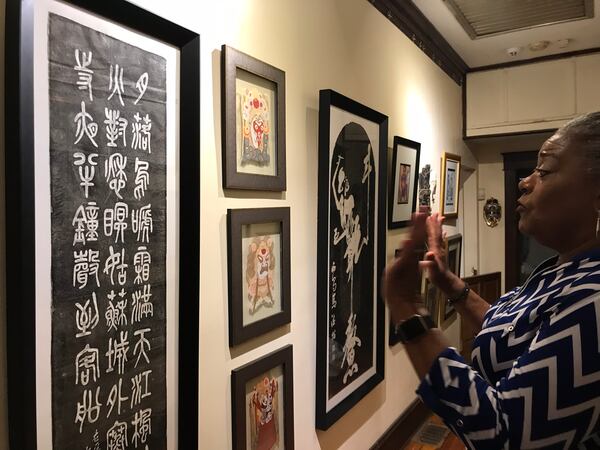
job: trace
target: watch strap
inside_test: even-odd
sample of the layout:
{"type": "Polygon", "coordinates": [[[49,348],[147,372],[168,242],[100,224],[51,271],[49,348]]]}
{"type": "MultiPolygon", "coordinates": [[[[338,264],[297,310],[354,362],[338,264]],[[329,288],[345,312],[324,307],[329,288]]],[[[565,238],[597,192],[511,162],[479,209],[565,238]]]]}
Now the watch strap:
{"type": "Polygon", "coordinates": [[[453,305],[453,304],[461,301],[467,298],[470,291],[470,286],[465,281],[465,285],[463,289],[457,294],[453,296],[447,298],[447,304],[449,305],[453,305]]]}
{"type": "Polygon", "coordinates": [[[408,342],[424,334],[431,329],[436,327],[436,325],[429,314],[424,315],[416,314],[396,326],[396,331],[399,338],[402,343],[408,342]]]}

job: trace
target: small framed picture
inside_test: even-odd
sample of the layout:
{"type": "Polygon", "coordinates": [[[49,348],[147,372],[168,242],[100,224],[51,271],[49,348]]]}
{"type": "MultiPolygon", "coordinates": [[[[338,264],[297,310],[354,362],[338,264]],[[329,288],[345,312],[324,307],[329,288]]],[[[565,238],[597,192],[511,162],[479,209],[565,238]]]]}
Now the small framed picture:
{"type": "Polygon", "coordinates": [[[458,218],[460,180],[461,158],[460,156],[448,153],[444,153],[442,159],[442,178],[441,201],[441,214],[449,219],[458,218]]]}
{"type": "Polygon", "coordinates": [[[231,377],[232,393],[232,428],[233,450],[242,450],[284,449],[293,450],[294,446],[293,387],[293,347],[289,345],[279,350],[274,352],[232,371],[231,377]]]}
{"type": "Polygon", "coordinates": [[[222,144],[223,188],[281,191],[286,191],[285,134],[285,72],[279,69],[223,44],[221,53],[222,125],[222,144]]]}
{"type": "Polygon", "coordinates": [[[411,218],[411,214],[415,211],[418,188],[418,176],[420,152],[421,144],[398,136],[394,136],[391,182],[391,190],[388,195],[388,228],[399,228],[408,226],[411,218]]]}
{"type": "MultiPolygon", "coordinates": [[[[445,239],[445,251],[448,267],[451,272],[460,277],[461,264],[462,234],[456,234],[445,239]]],[[[442,324],[452,318],[456,313],[456,311],[452,305],[448,305],[444,298],[444,302],[441,302],[439,323],[442,324]]]]}
{"type": "Polygon", "coordinates": [[[234,346],[284,324],[289,323],[291,315],[290,300],[290,209],[286,207],[280,208],[230,209],[227,214],[228,228],[228,273],[229,295],[229,346],[234,346]]]}

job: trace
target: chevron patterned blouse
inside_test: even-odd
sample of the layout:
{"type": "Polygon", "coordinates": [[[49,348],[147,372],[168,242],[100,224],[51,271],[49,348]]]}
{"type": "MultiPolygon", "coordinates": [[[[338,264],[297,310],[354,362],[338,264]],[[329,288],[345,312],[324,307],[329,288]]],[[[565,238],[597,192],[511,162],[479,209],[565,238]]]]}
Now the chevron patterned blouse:
{"type": "Polygon", "coordinates": [[[472,449],[525,449],[536,448],[553,449],[574,448],[587,449],[600,448],[599,424],[600,404],[600,248],[579,255],[569,262],[556,266],[556,256],[538,266],[522,287],[517,288],[502,296],[486,313],[481,331],[475,339],[472,353],[473,367],[469,366],[454,348],[447,348],[438,357],[417,390],[418,396],[472,449]]]}

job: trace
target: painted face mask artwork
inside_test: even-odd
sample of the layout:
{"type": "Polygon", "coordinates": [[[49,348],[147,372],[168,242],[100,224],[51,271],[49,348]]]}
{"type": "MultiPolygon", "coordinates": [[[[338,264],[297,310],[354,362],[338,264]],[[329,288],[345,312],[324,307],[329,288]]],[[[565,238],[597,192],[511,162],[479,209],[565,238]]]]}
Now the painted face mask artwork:
{"type": "Polygon", "coordinates": [[[270,307],[274,305],[274,285],[273,274],[275,267],[275,256],[273,253],[274,244],[271,238],[266,236],[260,236],[253,239],[248,248],[248,255],[246,271],[246,280],[248,288],[249,313],[252,314],[261,306],[265,306],[270,307]]]}
{"type": "Polygon", "coordinates": [[[270,133],[269,112],[270,110],[267,98],[261,93],[247,88],[242,98],[242,130],[243,136],[242,165],[249,164],[254,164],[260,166],[264,166],[268,165],[270,161],[269,146],[270,133]]]}
{"type": "Polygon", "coordinates": [[[249,404],[250,419],[251,425],[251,441],[253,450],[270,450],[279,448],[279,429],[277,420],[278,414],[278,403],[277,399],[278,391],[278,384],[276,379],[266,377],[254,386],[249,404]]]}

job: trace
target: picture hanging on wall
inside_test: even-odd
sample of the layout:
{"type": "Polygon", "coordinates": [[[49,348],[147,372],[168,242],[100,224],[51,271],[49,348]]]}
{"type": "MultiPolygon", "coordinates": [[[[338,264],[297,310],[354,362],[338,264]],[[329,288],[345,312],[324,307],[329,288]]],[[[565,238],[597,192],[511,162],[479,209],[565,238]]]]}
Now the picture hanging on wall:
{"type": "MultiPolygon", "coordinates": [[[[462,236],[461,234],[456,234],[445,239],[445,252],[447,260],[448,269],[460,278],[461,264],[462,236]]],[[[445,301],[441,303],[439,322],[442,325],[456,314],[456,309],[445,301]]]]}
{"type": "Polygon", "coordinates": [[[448,219],[458,218],[459,198],[460,180],[461,158],[460,156],[448,153],[444,153],[442,159],[442,167],[441,176],[442,180],[441,199],[441,214],[448,219]]]}
{"type": "Polygon", "coordinates": [[[8,335],[10,448],[20,449],[81,449],[138,447],[160,449],[197,447],[198,374],[199,146],[199,35],[124,1],[98,2],[42,0],[36,1],[7,1],[6,42],[7,88],[6,93],[7,142],[7,202],[7,260],[8,335]]]}
{"type": "Polygon", "coordinates": [[[234,450],[274,450],[279,449],[294,450],[293,364],[293,347],[289,345],[279,350],[271,353],[255,361],[233,370],[231,375],[232,397],[232,437],[234,450]]]}
{"type": "Polygon", "coordinates": [[[379,383],[384,379],[384,356],[385,308],[378,289],[385,264],[387,134],[388,120],[386,116],[332,90],[321,90],[320,95],[319,128],[318,252],[317,277],[317,385],[316,426],[320,429],[327,429],[379,383]]]}
{"type": "Polygon", "coordinates": [[[278,208],[230,209],[227,214],[228,230],[228,273],[229,295],[229,342],[232,347],[291,321],[290,286],[290,209],[286,207],[278,208]]]}
{"type": "Polygon", "coordinates": [[[399,228],[408,226],[412,214],[415,210],[417,201],[420,149],[420,143],[397,136],[394,136],[391,183],[391,189],[388,195],[388,228],[399,228]]]}
{"type": "Polygon", "coordinates": [[[223,44],[221,55],[222,123],[222,150],[223,188],[280,191],[286,191],[285,82],[285,72],[268,64],[223,44]]]}

